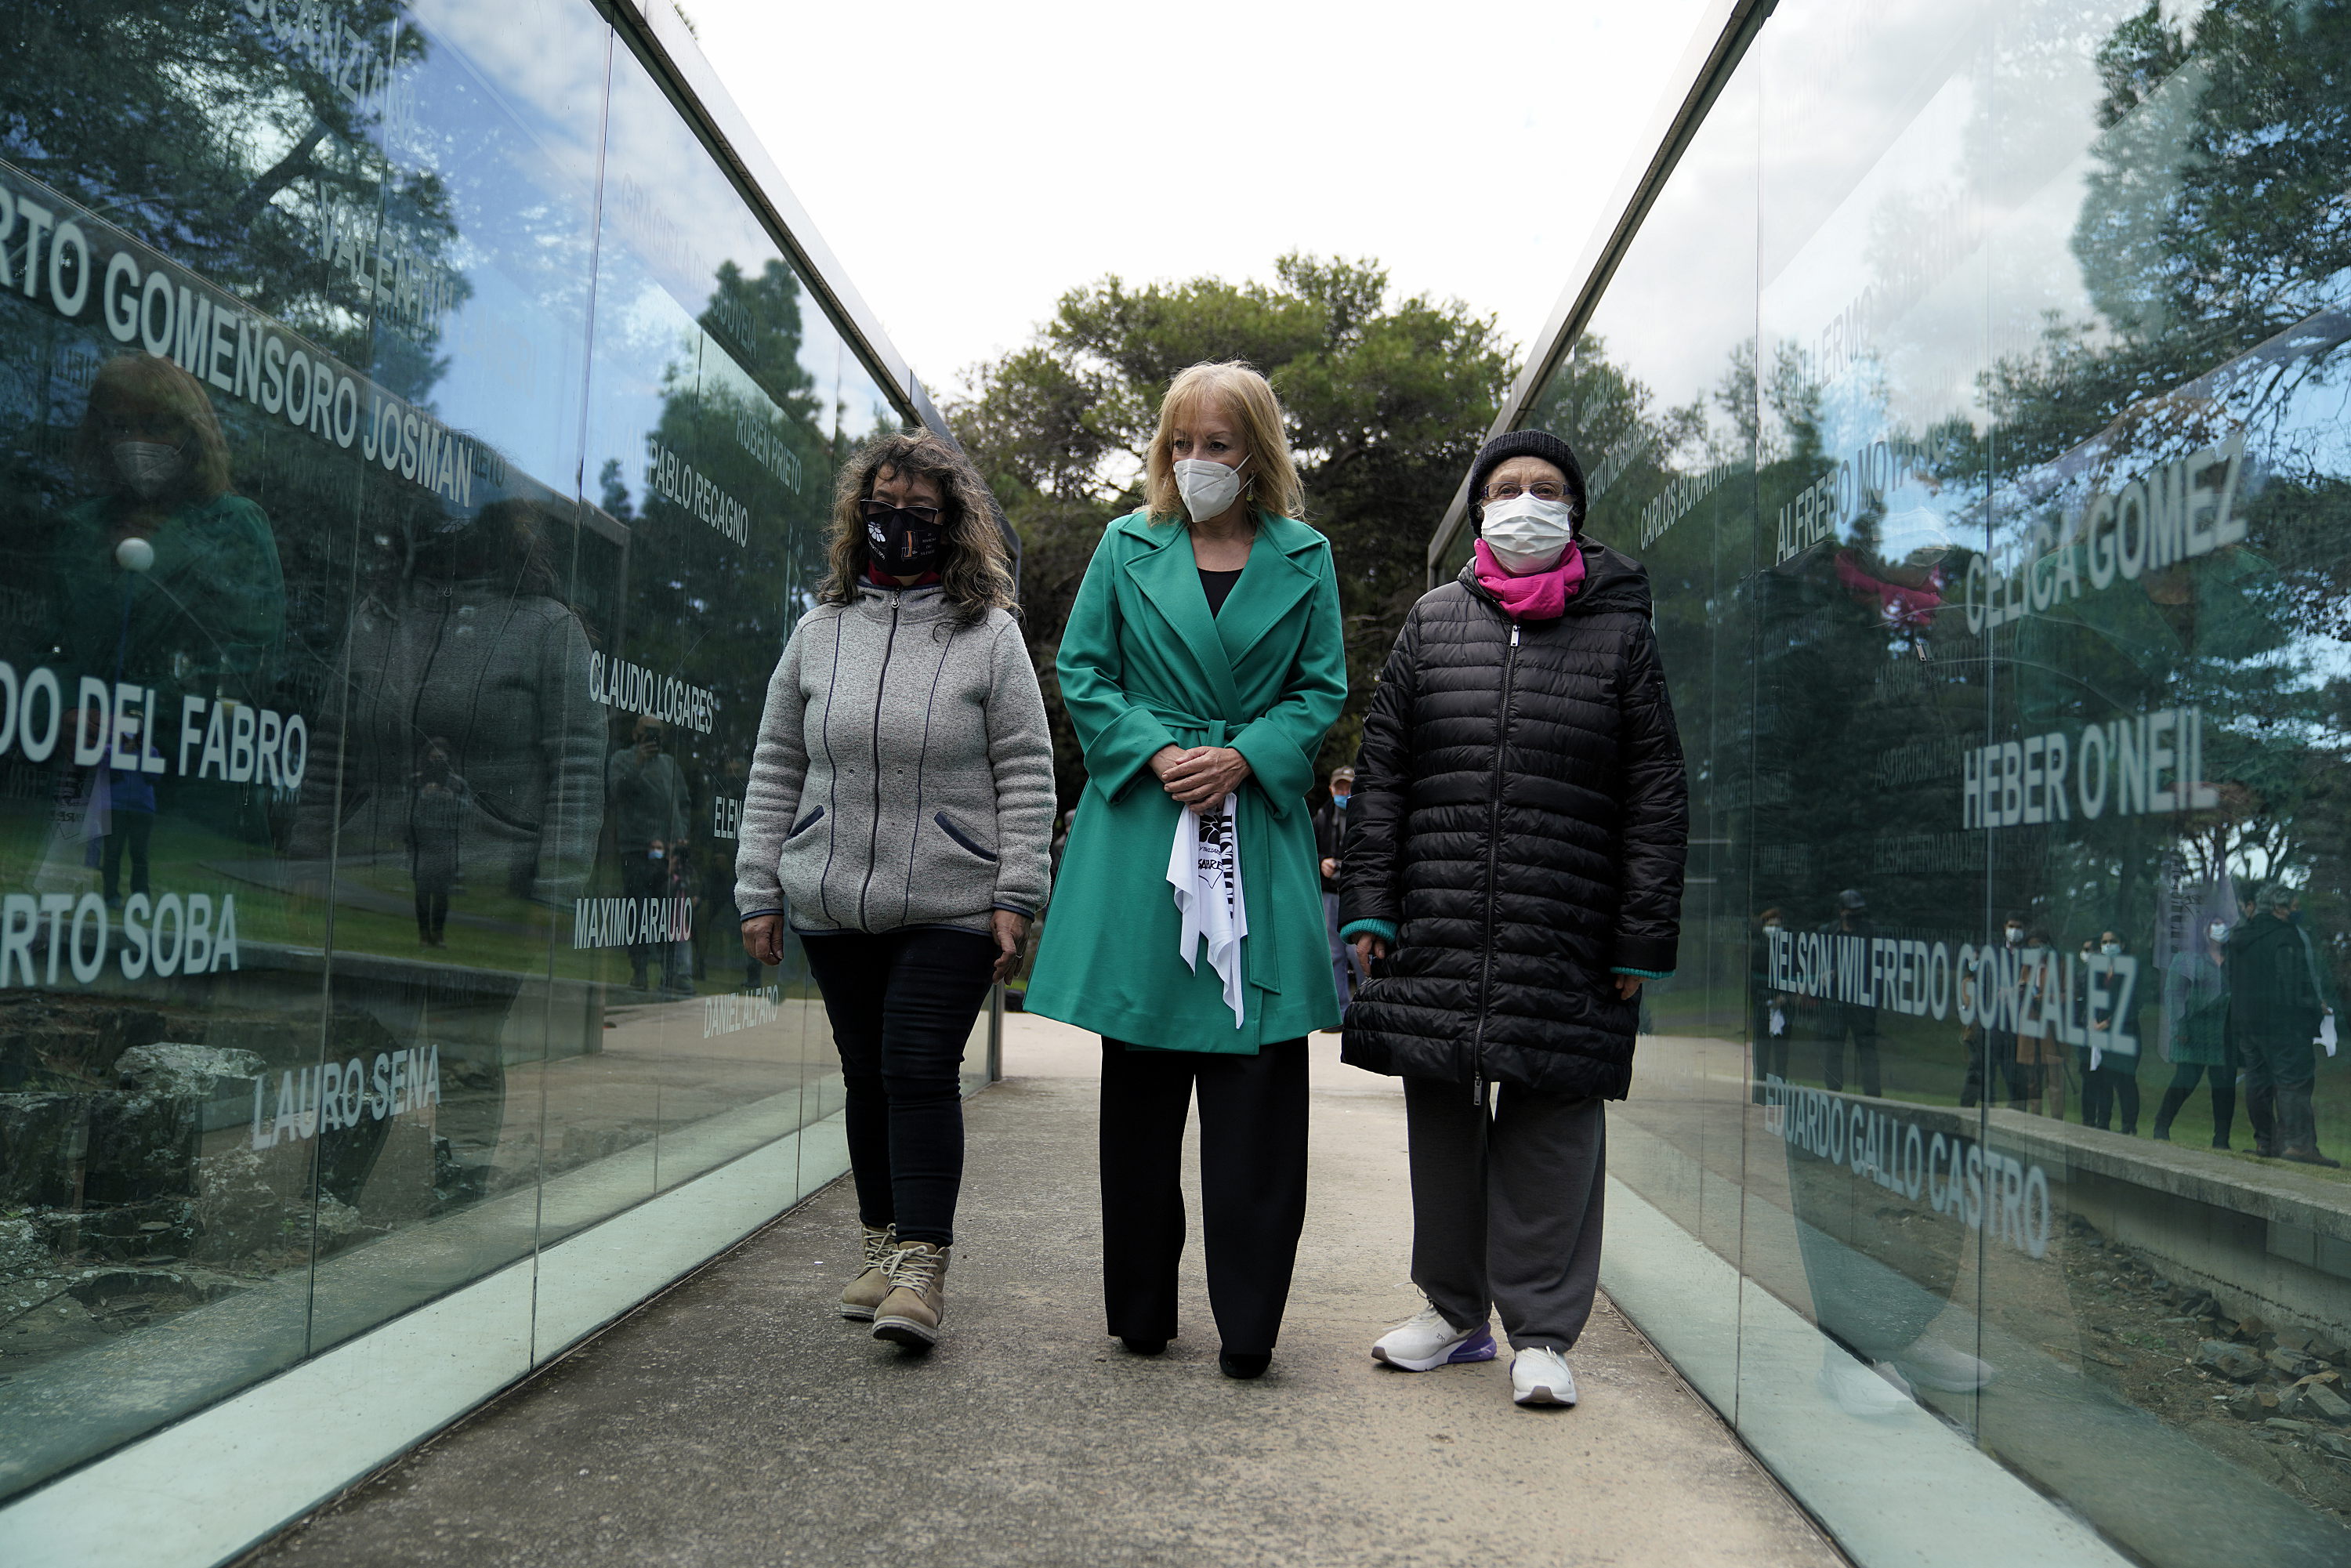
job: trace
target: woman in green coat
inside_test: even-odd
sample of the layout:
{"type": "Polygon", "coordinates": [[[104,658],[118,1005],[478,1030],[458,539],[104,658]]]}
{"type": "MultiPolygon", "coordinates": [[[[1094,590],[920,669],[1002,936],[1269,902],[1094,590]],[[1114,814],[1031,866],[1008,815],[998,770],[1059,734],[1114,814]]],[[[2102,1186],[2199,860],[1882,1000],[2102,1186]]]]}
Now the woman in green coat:
{"type": "Polygon", "coordinates": [[[1195,365],[1170,386],[1146,465],[1150,507],[1111,523],[1082,580],[1057,662],[1062,694],[1090,773],[1059,876],[1026,1007],[1103,1036],[1101,1145],[1108,1329],[1136,1354],[1156,1354],[1176,1333],[1176,1269],[1186,1234],[1179,1155],[1193,1092],[1198,1092],[1207,1279],[1228,1375],[1254,1378],[1267,1367],[1280,1326],[1304,1213],[1307,1118],[1306,1035],[1338,1023],[1308,797],[1323,737],[1348,690],[1338,597],[1329,542],[1292,517],[1301,503],[1279,406],[1263,377],[1241,365],[1195,365]]]}

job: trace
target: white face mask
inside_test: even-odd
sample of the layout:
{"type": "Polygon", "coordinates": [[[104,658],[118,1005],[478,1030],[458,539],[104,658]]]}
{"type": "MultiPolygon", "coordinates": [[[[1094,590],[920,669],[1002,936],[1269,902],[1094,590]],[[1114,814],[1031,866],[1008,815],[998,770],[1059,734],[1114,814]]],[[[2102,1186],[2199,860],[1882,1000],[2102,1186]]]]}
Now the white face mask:
{"type": "Polygon", "coordinates": [[[152,498],[180,476],[187,462],[180,447],[157,443],[125,440],[114,443],[111,450],[119,471],[126,483],[143,498],[152,498]]]}
{"type": "Polygon", "coordinates": [[[2022,928],[2015,926],[2005,927],[2004,935],[2007,945],[2015,946],[2021,943],[2024,935],[2022,928]]]}
{"type": "Polygon", "coordinates": [[[2117,943],[2106,943],[2102,945],[2099,950],[2104,956],[2112,956],[2119,955],[2122,950],[2121,946],[2117,943]]]}
{"type": "Polygon", "coordinates": [[[2229,927],[2224,922],[2214,922],[2209,927],[2208,935],[2210,940],[2217,943],[2224,940],[2228,935],[2229,927]]]}
{"type": "Polygon", "coordinates": [[[1488,506],[1479,533],[1499,563],[1515,576],[1547,570],[1558,564],[1573,539],[1573,507],[1567,501],[1545,501],[1530,492],[1488,506]]]}
{"type": "Polygon", "coordinates": [[[1204,522],[1224,514],[1239,496],[1243,483],[1238,468],[1207,459],[1177,459],[1173,465],[1174,477],[1188,515],[1193,522],[1204,522]]]}

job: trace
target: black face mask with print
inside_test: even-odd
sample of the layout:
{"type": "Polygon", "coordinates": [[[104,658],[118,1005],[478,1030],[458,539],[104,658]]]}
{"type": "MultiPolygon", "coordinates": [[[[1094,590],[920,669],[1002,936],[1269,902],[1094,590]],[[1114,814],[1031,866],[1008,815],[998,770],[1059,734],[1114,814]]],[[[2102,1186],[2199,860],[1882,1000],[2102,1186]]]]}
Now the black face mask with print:
{"type": "Polygon", "coordinates": [[[885,503],[869,500],[862,504],[870,558],[881,571],[894,576],[914,576],[938,570],[946,529],[935,507],[893,507],[885,503]]]}

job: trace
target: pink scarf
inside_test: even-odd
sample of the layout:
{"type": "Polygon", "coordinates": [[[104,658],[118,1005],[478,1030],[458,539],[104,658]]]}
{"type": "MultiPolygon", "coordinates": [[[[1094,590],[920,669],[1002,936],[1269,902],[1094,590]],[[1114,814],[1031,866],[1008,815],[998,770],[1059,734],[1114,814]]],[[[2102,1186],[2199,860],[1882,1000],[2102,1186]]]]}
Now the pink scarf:
{"type": "Polygon", "coordinates": [[[1475,542],[1476,567],[1479,582],[1495,596],[1512,621],[1535,622],[1556,620],[1563,615],[1567,600],[1578,591],[1587,572],[1579,545],[1571,544],[1557,566],[1524,575],[1512,575],[1502,566],[1482,538],[1475,542]]]}

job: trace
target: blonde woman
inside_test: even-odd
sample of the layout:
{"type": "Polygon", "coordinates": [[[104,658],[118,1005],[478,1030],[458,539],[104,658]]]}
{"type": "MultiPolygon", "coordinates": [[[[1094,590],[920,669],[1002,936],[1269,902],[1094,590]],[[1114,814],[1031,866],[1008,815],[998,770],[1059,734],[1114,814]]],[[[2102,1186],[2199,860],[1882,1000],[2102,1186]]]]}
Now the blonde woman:
{"type": "Polygon", "coordinates": [[[964,1149],[958,1073],[965,1045],[990,985],[1010,975],[1048,890],[1048,854],[1055,806],[1050,748],[1040,686],[1016,622],[1008,554],[983,483],[967,458],[938,437],[924,433],[874,437],[843,468],[833,519],[830,572],[817,605],[795,630],[771,681],[746,794],[734,894],[748,956],[778,965],[788,927],[804,947],[835,1033],[846,1087],[845,1124],[862,1227],[865,1267],[842,1295],[841,1315],[874,1323],[873,1336],[923,1351],[938,1340],[964,1149]]]}
{"type": "Polygon", "coordinates": [[[1329,542],[1297,518],[1302,501],[1278,402],[1264,378],[1244,365],[1195,365],[1168,389],[1146,462],[1147,507],[1109,524],[1079,591],[1060,651],[1059,679],[1089,773],[1026,1007],[1102,1035],[1103,1057],[1100,1129],[1107,1328],[1134,1354],[1157,1354],[1176,1333],[1176,1270],[1186,1234],[1179,1155],[1194,1092],[1199,1096],[1207,1281],[1227,1375],[1255,1378],[1270,1363],[1305,1211],[1308,1034],[1338,1022],[1309,800],[1320,747],[1347,693],[1337,589],[1329,542]]]}

